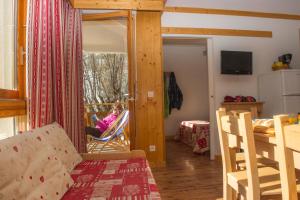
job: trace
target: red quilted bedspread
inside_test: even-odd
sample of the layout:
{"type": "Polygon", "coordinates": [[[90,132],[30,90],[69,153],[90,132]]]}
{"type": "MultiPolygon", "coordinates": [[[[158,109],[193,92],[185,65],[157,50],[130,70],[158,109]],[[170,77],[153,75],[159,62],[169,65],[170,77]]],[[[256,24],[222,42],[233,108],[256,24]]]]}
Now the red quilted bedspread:
{"type": "Polygon", "coordinates": [[[140,158],[135,159],[123,160],[110,160],[88,161],[83,161],[73,170],[71,175],[74,181],[74,184],[64,196],[62,200],[85,200],[92,199],[96,200],[113,199],[132,199],[145,200],[151,199],[156,200],[161,199],[147,160],[140,158]]]}

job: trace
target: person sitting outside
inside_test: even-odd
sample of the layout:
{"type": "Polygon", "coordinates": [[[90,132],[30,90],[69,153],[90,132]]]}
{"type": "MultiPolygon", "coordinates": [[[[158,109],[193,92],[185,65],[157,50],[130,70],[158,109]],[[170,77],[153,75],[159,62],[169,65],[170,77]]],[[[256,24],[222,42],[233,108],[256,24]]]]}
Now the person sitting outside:
{"type": "Polygon", "coordinates": [[[118,100],[113,106],[112,111],[111,113],[101,120],[99,120],[95,114],[91,117],[92,119],[95,123],[95,128],[93,127],[86,127],[85,130],[86,134],[88,134],[99,138],[116,120],[121,113],[123,109],[123,108],[120,102],[118,100]]]}

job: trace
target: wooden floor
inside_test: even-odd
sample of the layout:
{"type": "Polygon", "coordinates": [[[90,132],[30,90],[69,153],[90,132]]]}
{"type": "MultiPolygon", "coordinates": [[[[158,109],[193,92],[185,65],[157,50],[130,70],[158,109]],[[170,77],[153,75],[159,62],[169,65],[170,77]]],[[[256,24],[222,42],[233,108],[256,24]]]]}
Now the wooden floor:
{"type": "Polygon", "coordinates": [[[193,200],[191,199],[205,200],[222,199],[222,166],[220,162],[210,161],[208,155],[198,155],[193,153],[191,148],[181,143],[173,141],[166,141],[167,151],[167,159],[166,168],[153,168],[152,170],[163,200],[193,200]]]}

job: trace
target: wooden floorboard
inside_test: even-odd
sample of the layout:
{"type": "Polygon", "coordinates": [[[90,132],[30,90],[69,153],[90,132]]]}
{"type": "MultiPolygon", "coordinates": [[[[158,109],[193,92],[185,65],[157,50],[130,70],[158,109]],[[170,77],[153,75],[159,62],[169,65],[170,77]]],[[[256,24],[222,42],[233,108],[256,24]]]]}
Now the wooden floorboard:
{"type": "Polygon", "coordinates": [[[190,200],[194,199],[203,200],[222,199],[222,168],[221,163],[209,160],[209,155],[198,155],[193,153],[191,148],[179,142],[171,141],[167,141],[166,144],[167,151],[166,168],[153,168],[152,170],[163,200],[190,200]]]}

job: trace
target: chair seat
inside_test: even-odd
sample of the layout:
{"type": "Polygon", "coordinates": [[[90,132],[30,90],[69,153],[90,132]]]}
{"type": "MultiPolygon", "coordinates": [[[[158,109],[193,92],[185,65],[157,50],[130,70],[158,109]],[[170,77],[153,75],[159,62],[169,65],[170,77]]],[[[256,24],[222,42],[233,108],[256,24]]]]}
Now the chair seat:
{"type": "MultiPolygon", "coordinates": [[[[258,168],[258,172],[260,185],[261,196],[269,195],[279,195],[281,194],[281,190],[280,173],[278,170],[271,167],[261,167],[263,168],[258,168]]],[[[231,187],[235,189],[238,193],[246,195],[246,192],[248,188],[248,184],[246,171],[238,171],[236,172],[228,173],[228,182],[231,187]]],[[[300,194],[300,185],[298,182],[297,186],[297,190],[300,194]]]]}
{"type": "MultiPolygon", "coordinates": [[[[278,163],[274,161],[263,157],[259,155],[257,155],[257,167],[273,167],[278,168],[278,163]]],[[[245,160],[244,153],[236,153],[236,160],[237,166],[239,170],[243,170],[246,169],[246,165],[245,160]]]]}

